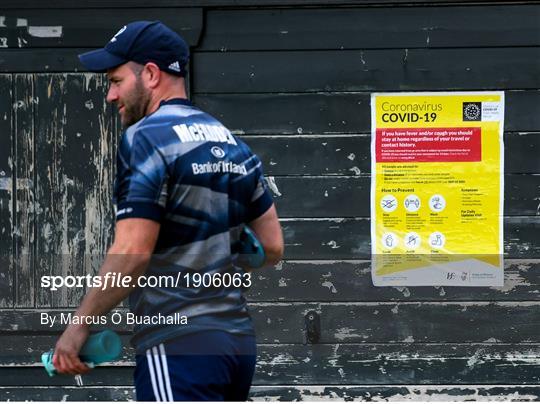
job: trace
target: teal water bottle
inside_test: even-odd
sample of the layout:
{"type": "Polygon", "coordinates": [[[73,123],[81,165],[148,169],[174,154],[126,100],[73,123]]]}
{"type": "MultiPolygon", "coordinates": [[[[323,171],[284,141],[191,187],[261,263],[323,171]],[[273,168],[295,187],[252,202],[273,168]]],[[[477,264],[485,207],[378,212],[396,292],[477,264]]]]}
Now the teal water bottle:
{"type": "MultiPolygon", "coordinates": [[[[111,330],[105,330],[103,331],[89,336],[86,342],[81,349],[79,356],[81,361],[94,364],[94,365],[115,360],[120,356],[122,349],[121,340],[117,333],[116,333],[111,330]]],[[[49,376],[53,376],[57,373],[53,363],[54,350],[51,351],[45,352],[41,355],[41,360],[49,376]]]]}
{"type": "Polygon", "coordinates": [[[239,241],[232,245],[231,252],[239,254],[236,263],[239,267],[256,269],[262,267],[266,260],[266,255],[263,247],[253,231],[246,225],[240,235],[239,241]]]}

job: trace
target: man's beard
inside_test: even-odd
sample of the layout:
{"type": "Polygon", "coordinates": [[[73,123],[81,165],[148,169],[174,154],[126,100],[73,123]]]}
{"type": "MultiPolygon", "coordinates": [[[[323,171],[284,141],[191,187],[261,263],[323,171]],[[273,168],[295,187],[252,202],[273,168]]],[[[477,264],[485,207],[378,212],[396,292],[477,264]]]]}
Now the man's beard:
{"type": "Polygon", "coordinates": [[[144,87],[140,78],[141,77],[137,77],[133,91],[128,94],[124,97],[123,104],[124,108],[123,115],[121,115],[121,122],[123,126],[127,128],[137,122],[145,116],[150,99],[150,94],[144,87]]]}

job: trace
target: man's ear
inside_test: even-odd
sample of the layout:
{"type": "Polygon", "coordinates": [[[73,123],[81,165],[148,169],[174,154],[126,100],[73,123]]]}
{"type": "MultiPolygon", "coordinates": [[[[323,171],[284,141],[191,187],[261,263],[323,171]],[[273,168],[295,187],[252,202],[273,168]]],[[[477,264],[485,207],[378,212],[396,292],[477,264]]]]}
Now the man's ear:
{"type": "Polygon", "coordinates": [[[146,63],[142,72],[142,77],[146,87],[153,89],[157,87],[161,80],[161,75],[162,73],[158,66],[154,63],[150,62],[146,63]]]}

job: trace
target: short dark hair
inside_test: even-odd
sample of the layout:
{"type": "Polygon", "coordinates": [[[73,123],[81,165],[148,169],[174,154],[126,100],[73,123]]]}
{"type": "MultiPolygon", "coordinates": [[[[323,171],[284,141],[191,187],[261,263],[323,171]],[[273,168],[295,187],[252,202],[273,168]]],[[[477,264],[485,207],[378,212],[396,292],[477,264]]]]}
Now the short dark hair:
{"type": "Polygon", "coordinates": [[[133,72],[137,77],[140,77],[141,74],[144,69],[144,65],[134,62],[130,62],[132,63],[128,63],[128,65],[133,72]]]}

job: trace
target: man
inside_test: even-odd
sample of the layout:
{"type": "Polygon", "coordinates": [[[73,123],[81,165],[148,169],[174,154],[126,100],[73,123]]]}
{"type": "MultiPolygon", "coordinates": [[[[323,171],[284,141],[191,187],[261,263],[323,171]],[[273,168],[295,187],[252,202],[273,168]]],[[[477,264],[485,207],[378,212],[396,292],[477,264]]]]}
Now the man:
{"type": "MultiPolygon", "coordinates": [[[[182,38],[159,22],[137,21],[124,26],[104,48],[80,55],[81,62],[89,71],[106,72],[110,83],[107,101],[116,104],[125,130],[119,146],[114,196],[116,207],[115,238],[99,273],[102,277],[111,272],[132,277],[131,287],[91,288],[73,317],[91,318],[108,312],[129,295],[131,311],[139,318],[171,317],[175,312],[187,317],[187,324],[135,322],[133,342],[137,352],[135,376],[137,399],[147,401],[210,400],[246,400],[254,371],[256,350],[253,328],[241,290],[250,284],[249,274],[232,263],[235,256],[231,251],[246,224],[255,232],[266,254],[266,264],[276,264],[283,254],[282,234],[274,204],[263,180],[260,161],[241,140],[236,138],[214,118],[193,106],[186,98],[184,79],[189,50],[182,38]],[[179,274],[181,283],[176,285],[140,286],[139,280],[179,274]]],[[[69,325],[56,344],[53,362],[59,373],[85,374],[89,369],[77,356],[88,335],[88,324],[69,325]]]]}

